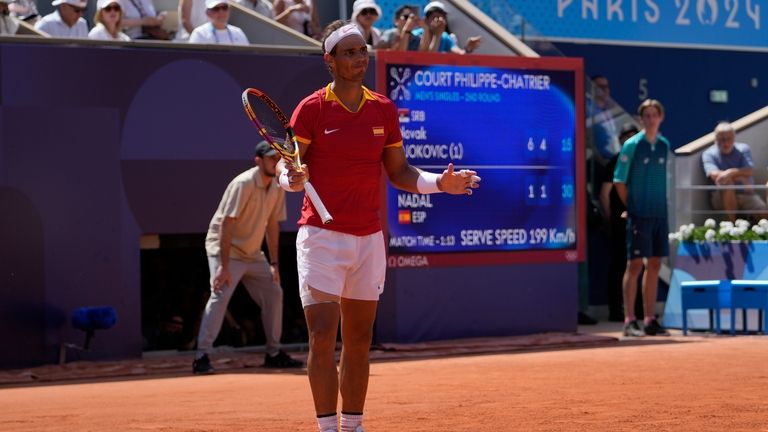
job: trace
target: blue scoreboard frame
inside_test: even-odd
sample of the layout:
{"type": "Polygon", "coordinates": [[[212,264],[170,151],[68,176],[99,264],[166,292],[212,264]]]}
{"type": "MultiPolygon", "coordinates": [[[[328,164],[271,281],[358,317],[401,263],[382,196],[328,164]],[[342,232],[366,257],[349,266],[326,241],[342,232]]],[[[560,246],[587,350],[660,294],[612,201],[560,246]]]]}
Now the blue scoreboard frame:
{"type": "Polygon", "coordinates": [[[582,59],[568,58],[532,58],[381,51],[376,54],[377,91],[386,95],[398,106],[406,156],[411,164],[427,171],[440,172],[451,162],[458,168],[475,169],[482,178],[481,187],[471,196],[430,195],[414,194],[398,190],[386,183],[384,214],[389,267],[409,267],[582,261],[585,253],[584,83],[582,59]]]}

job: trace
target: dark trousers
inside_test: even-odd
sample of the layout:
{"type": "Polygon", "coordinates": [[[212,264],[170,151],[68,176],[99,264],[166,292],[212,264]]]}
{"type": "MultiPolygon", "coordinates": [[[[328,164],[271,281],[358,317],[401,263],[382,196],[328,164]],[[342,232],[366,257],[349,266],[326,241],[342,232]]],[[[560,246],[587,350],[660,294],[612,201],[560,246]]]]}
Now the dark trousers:
{"type": "Polygon", "coordinates": [[[623,319],[623,278],[625,271],[627,262],[626,243],[626,220],[619,218],[618,220],[612,219],[610,223],[610,237],[609,241],[610,255],[610,265],[608,270],[607,283],[607,298],[609,310],[609,319],[614,320],[623,319]]]}

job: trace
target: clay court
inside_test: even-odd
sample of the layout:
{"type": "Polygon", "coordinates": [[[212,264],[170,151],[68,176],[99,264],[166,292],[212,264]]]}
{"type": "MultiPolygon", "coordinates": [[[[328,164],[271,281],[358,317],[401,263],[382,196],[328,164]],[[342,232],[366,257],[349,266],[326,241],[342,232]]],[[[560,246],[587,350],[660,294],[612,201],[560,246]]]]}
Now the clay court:
{"type": "MultiPolygon", "coordinates": [[[[696,336],[629,340],[613,339],[616,327],[602,328],[590,335],[550,335],[468,341],[464,343],[392,347],[386,351],[374,352],[366,417],[366,431],[768,431],[768,338],[761,336],[696,336]],[[503,352],[472,354],[497,350],[503,352]]],[[[270,371],[259,367],[261,354],[220,355],[216,376],[190,376],[188,357],[137,362],[87,363],[53,366],[24,371],[6,371],[0,378],[0,431],[315,431],[312,404],[305,372],[270,371]],[[70,379],[101,374],[101,379],[70,379]]]]}

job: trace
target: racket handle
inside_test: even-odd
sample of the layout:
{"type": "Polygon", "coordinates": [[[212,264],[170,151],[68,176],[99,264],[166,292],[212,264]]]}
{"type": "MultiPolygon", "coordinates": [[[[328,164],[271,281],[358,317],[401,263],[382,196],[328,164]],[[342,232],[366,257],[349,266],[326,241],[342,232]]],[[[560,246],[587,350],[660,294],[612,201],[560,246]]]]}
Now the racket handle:
{"type": "Polygon", "coordinates": [[[329,224],[334,220],[321,200],[315,189],[309,182],[304,182],[304,188],[306,193],[313,205],[320,215],[321,219],[324,224],[329,224]]]}

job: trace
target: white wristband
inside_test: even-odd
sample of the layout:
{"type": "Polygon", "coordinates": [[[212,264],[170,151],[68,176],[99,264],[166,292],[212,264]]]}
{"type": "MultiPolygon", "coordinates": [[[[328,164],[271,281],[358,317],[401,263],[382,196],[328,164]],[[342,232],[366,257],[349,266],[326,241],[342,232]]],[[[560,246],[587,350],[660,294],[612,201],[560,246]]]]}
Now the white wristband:
{"type": "Polygon", "coordinates": [[[279,185],[285,190],[290,192],[294,192],[294,191],[290,186],[288,175],[287,171],[283,170],[279,177],[279,185]]]}
{"type": "Polygon", "coordinates": [[[417,180],[417,189],[419,193],[426,194],[437,193],[442,192],[438,187],[437,183],[441,176],[440,174],[431,173],[429,172],[421,171],[417,180]]]}

